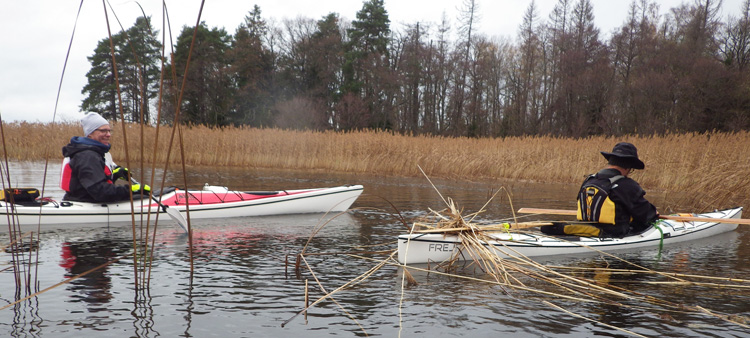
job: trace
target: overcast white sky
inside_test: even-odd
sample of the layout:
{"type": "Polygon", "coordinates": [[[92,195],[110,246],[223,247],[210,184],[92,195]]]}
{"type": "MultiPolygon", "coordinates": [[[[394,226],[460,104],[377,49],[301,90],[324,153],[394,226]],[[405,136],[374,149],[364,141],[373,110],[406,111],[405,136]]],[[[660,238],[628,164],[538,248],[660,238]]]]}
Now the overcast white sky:
{"type": "MultiPolygon", "coordinates": [[[[92,54],[97,42],[107,37],[106,25],[102,1],[84,1],[63,80],[56,116],[52,115],[67,51],[80,2],[76,0],[9,0],[3,3],[0,15],[0,116],[4,122],[19,121],[42,122],[57,121],[77,121],[84,114],[78,110],[83,97],[81,90],[86,83],[85,73],[91,68],[86,57],[92,54]]],[[[252,1],[206,0],[201,19],[210,27],[223,27],[231,35],[255,3],[261,8],[262,18],[280,21],[301,16],[317,20],[332,12],[338,13],[343,19],[351,21],[362,7],[363,0],[258,0],[252,1]]],[[[444,14],[455,24],[463,0],[384,0],[393,29],[416,21],[438,23],[444,14]]],[[[488,36],[504,36],[515,39],[518,27],[531,0],[479,0],[481,20],[479,29],[488,36]]],[[[612,30],[624,23],[631,0],[592,0],[596,22],[605,40],[612,30]]],[[[109,0],[124,28],[129,28],[141,13],[139,2],[146,14],[152,16],[154,26],[161,31],[161,1],[153,0],[128,1],[109,0]]],[[[167,1],[174,38],[178,35],[184,25],[194,26],[200,7],[201,0],[167,1]]],[[[536,0],[540,19],[546,19],[558,0],[536,0]]],[[[731,13],[738,13],[742,0],[723,0],[722,21],[731,13]]],[[[659,0],[661,14],[680,4],[684,0],[659,0]]],[[[114,35],[120,29],[111,13],[109,19],[114,35]]]]}

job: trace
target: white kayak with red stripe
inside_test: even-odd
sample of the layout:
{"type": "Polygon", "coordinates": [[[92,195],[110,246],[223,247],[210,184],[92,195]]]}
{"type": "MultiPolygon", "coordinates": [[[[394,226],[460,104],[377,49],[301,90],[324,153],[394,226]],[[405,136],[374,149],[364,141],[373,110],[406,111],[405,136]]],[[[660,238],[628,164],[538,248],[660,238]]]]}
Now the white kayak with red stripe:
{"type": "MultiPolygon", "coordinates": [[[[488,237],[482,244],[493,254],[501,258],[517,257],[562,256],[566,255],[617,251],[625,250],[658,248],[663,245],[705,238],[734,230],[738,227],[738,223],[732,223],[732,219],[742,220],[742,207],[729,209],[699,214],[692,214],[693,217],[714,218],[714,221],[690,221],[660,220],[656,225],[639,234],[618,238],[579,237],[567,236],[560,237],[545,235],[540,232],[526,231],[521,232],[511,231],[483,231],[488,237]]],[[[461,240],[456,234],[431,232],[406,234],[398,236],[398,261],[403,264],[438,263],[450,260],[471,260],[482,255],[461,245],[461,240]]]]}
{"type": "MultiPolygon", "coordinates": [[[[363,192],[363,185],[349,185],[334,187],[292,190],[249,192],[229,190],[225,187],[207,185],[201,190],[171,190],[154,197],[168,208],[177,210],[186,216],[188,211],[191,219],[202,219],[236,217],[314,213],[339,212],[346,211],[363,192]]],[[[52,224],[131,222],[133,210],[137,221],[150,210],[153,220],[156,212],[161,213],[159,222],[169,222],[166,212],[152,199],[135,200],[132,207],[130,201],[111,203],[92,203],[69,201],[57,201],[46,198],[33,203],[19,204],[0,201],[0,212],[14,218],[2,217],[12,223],[23,225],[52,224]]]]}

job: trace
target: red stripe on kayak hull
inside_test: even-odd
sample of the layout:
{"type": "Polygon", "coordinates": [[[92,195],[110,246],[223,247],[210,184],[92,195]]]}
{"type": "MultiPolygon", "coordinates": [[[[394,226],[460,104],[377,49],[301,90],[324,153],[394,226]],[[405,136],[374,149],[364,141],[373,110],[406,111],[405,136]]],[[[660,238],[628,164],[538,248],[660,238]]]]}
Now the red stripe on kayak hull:
{"type": "Polygon", "coordinates": [[[234,202],[265,199],[270,198],[284,196],[289,196],[316,191],[321,189],[312,189],[310,190],[306,190],[290,192],[286,192],[282,191],[277,194],[272,194],[268,195],[264,194],[255,194],[235,191],[216,193],[208,191],[188,191],[187,194],[183,191],[178,191],[171,197],[160,202],[165,205],[170,206],[181,205],[185,205],[187,200],[192,205],[216,204],[234,202]]]}

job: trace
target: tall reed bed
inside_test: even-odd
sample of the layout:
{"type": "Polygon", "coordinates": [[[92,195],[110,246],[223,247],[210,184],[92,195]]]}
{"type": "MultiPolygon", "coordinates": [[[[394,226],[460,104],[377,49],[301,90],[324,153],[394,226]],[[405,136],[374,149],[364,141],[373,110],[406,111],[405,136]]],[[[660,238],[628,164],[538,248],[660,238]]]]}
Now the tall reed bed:
{"type": "MultiPolygon", "coordinates": [[[[608,137],[600,136],[577,139],[538,136],[486,139],[399,135],[381,131],[324,132],[250,128],[246,127],[213,128],[195,126],[182,128],[186,164],[197,166],[237,166],[272,168],[321,170],[403,176],[421,176],[418,165],[431,177],[463,179],[498,178],[541,182],[578,184],[588,174],[596,171],[606,163],[599,151],[610,151],[616,142],[627,141],[636,145],[646,166],[645,171],[637,171],[633,176],[646,190],[659,190],[674,198],[670,203],[700,209],[707,209],[750,205],[750,195],[745,193],[750,187],[750,133],[696,133],[649,136],[608,137]]],[[[9,160],[38,160],[48,158],[52,164],[61,158],[60,149],[72,136],[82,134],[79,124],[49,124],[17,123],[3,126],[9,160]]],[[[151,163],[156,131],[155,127],[143,127],[143,151],[141,154],[141,126],[127,124],[126,129],[130,161],[151,163]]],[[[112,155],[118,163],[125,163],[125,147],[122,124],[114,123],[112,155]]],[[[161,127],[155,154],[157,165],[165,162],[172,128],[161,127]]],[[[172,146],[170,166],[181,162],[178,139],[172,146]]]]}

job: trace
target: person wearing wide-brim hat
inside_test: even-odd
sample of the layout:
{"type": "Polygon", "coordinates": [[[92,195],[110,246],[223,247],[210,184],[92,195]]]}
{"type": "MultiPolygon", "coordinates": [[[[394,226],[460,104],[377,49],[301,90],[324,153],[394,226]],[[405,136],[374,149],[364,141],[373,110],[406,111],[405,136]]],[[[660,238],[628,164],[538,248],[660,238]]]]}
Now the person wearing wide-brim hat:
{"type": "Polygon", "coordinates": [[[542,231],[549,234],[600,237],[623,237],[627,235],[641,233],[650,227],[652,222],[658,219],[659,215],[655,206],[645,199],[645,192],[636,181],[628,177],[636,169],[641,170],[645,168],[645,164],[638,156],[637,149],[632,143],[621,142],[616,144],[611,152],[600,151],[607,161],[607,165],[597,173],[587,177],[581,186],[577,198],[578,209],[577,216],[578,221],[594,223],[568,224],[558,224],[551,226],[542,227],[542,231]]]}
{"type": "MultiPolygon", "coordinates": [[[[600,153],[608,160],[608,164],[614,166],[624,169],[637,169],[641,170],[645,168],[645,164],[638,158],[637,149],[633,144],[625,142],[620,142],[614,146],[612,152],[607,152],[601,151],[600,153]]],[[[626,173],[622,173],[625,177],[630,172],[626,173]]]]}

